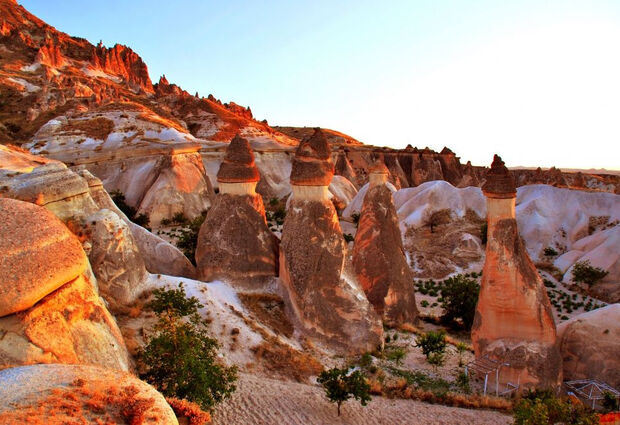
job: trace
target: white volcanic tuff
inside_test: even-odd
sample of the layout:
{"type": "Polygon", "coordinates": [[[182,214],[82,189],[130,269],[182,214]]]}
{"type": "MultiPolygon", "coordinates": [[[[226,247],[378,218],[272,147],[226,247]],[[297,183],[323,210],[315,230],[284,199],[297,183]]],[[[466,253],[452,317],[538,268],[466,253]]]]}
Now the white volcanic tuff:
{"type": "Polygon", "coordinates": [[[328,188],[330,193],[342,201],[347,205],[354,199],[358,192],[355,186],[346,178],[335,174],[328,188]]]}
{"type": "Polygon", "coordinates": [[[576,262],[589,261],[595,267],[599,267],[608,272],[608,275],[601,280],[613,282],[618,280],[620,276],[620,226],[616,226],[580,239],[574,243],[571,250],[557,258],[554,265],[564,273],[563,281],[572,281],[572,268],[576,262]]]}
{"type": "MultiPolygon", "coordinates": [[[[567,253],[556,259],[555,265],[570,276],[570,268],[576,261],[588,259],[596,266],[601,267],[609,271],[606,281],[620,281],[620,266],[618,250],[619,226],[588,236],[589,217],[594,216],[609,216],[609,223],[620,219],[620,196],[611,193],[579,191],[545,185],[530,185],[517,188],[516,214],[520,235],[524,238],[528,253],[534,261],[542,260],[544,247],[566,247],[567,253]]],[[[455,217],[463,217],[468,209],[472,210],[483,219],[486,215],[486,204],[481,189],[476,187],[457,188],[444,181],[431,181],[414,188],[401,189],[394,193],[394,200],[403,234],[406,226],[421,227],[433,212],[449,208],[455,217]]],[[[349,217],[354,213],[359,213],[368,185],[365,185],[343,212],[343,217],[349,217]]]]}

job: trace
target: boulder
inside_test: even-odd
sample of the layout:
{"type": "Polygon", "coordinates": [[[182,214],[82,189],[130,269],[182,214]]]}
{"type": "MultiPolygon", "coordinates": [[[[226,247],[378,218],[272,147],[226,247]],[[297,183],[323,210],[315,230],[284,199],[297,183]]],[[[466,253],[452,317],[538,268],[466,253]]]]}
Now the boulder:
{"type": "Polygon", "coordinates": [[[95,364],[115,369],[129,370],[130,360],[121,334],[115,322],[97,293],[96,281],[89,269],[85,254],[75,236],[49,211],[33,204],[10,199],[0,199],[0,249],[3,254],[0,260],[0,296],[4,299],[0,304],[3,308],[0,320],[0,368],[36,363],[72,363],[95,364]]]}
{"type": "Polygon", "coordinates": [[[558,326],[558,338],[563,362],[564,380],[593,379],[606,383],[619,390],[620,388],[620,304],[611,304],[611,305],[578,315],[558,326]]]}
{"type": "Polygon", "coordinates": [[[130,423],[137,424],[178,425],[176,416],[161,394],[149,385],[130,374],[94,366],[52,364],[17,367],[0,371],[0,399],[4,400],[0,405],[0,423],[5,424],[27,423],[53,425],[85,423],[118,424],[130,423]]]}
{"type": "Polygon", "coordinates": [[[41,299],[58,288],[81,275],[87,267],[88,261],[77,238],[49,211],[30,203],[0,197],[0,317],[30,308],[41,299]]]}

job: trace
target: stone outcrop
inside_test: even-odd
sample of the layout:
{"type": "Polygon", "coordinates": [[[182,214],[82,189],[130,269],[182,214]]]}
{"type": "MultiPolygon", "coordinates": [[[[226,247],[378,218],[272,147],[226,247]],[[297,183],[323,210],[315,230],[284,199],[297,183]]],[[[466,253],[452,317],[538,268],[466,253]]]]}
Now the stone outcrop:
{"type": "Polygon", "coordinates": [[[562,381],[562,362],[556,339],[556,330],[550,303],[542,280],[527,253],[518,232],[515,216],[516,187],[512,176],[500,158],[496,155],[483,188],[487,201],[488,238],[480,292],[472,332],[472,339],[476,357],[480,358],[486,356],[510,365],[501,368],[500,383],[520,381],[521,388],[534,387],[557,387],[562,381]]]}
{"type": "Polygon", "coordinates": [[[617,389],[620,388],[620,331],[620,304],[613,304],[579,315],[565,322],[558,326],[558,338],[563,362],[564,380],[593,379],[606,383],[617,389]]]}
{"type": "Polygon", "coordinates": [[[196,260],[198,272],[201,279],[207,281],[218,279],[226,279],[237,285],[252,287],[277,274],[277,241],[267,225],[262,197],[256,193],[255,189],[260,177],[254,161],[254,156],[247,140],[237,135],[231,142],[217,176],[220,191],[207,215],[199,233],[196,252],[196,260]]]}
{"type": "Polygon", "coordinates": [[[130,228],[135,244],[138,248],[144,261],[146,269],[151,273],[194,278],[196,274],[195,268],[187,258],[178,248],[144,228],[130,221],[119,208],[115,204],[108,193],[103,187],[101,180],[96,177],[86,169],[80,169],[76,172],[87,181],[91,196],[99,208],[114,211],[130,228]]]}
{"type": "Polygon", "coordinates": [[[91,246],[88,256],[92,268],[98,280],[98,284],[101,294],[109,301],[122,305],[127,305],[133,303],[139,295],[147,289],[146,284],[148,276],[142,256],[127,224],[113,211],[103,208],[86,219],[86,230],[91,246]]]}
{"type": "Polygon", "coordinates": [[[383,162],[378,162],[370,171],[369,189],[365,195],[353,251],[353,265],[357,278],[378,315],[382,317],[384,324],[395,327],[407,323],[414,324],[417,320],[417,310],[412,275],[406,260],[396,212],[391,191],[386,185],[389,172],[383,162]]]}
{"type": "Polygon", "coordinates": [[[18,424],[25,423],[55,425],[80,423],[123,424],[127,423],[140,424],[179,425],[175,414],[162,395],[149,385],[130,374],[93,366],[52,364],[17,367],[0,371],[0,399],[4,400],[0,405],[0,424],[18,424]]]}
{"type": "Polygon", "coordinates": [[[379,319],[353,276],[343,272],[345,261],[345,244],[334,206],[329,199],[327,188],[333,175],[333,165],[325,136],[318,128],[312,136],[302,141],[298,147],[291,174],[293,194],[289,204],[282,234],[280,254],[280,280],[285,292],[284,296],[294,317],[306,334],[322,343],[327,344],[337,351],[348,353],[357,353],[375,349],[382,341],[382,329],[379,319]]]}
{"type": "Polygon", "coordinates": [[[2,297],[0,319],[0,369],[24,364],[47,363],[94,364],[114,369],[128,370],[130,361],[122,336],[114,320],[99,297],[94,276],[89,271],[86,256],[75,236],[49,211],[33,204],[10,199],[0,198],[0,242],[2,253],[0,261],[0,293],[2,297]]]}

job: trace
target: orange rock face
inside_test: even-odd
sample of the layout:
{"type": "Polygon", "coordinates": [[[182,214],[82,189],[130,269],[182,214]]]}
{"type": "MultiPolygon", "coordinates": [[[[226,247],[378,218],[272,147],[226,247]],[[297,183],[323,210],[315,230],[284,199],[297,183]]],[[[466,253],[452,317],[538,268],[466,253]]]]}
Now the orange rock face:
{"type": "Polygon", "coordinates": [[[415,323],[418,314],[412,282],[413,278],[405,257],[396,211],[393,203],[391,191],[385,185],[381,184],[370,188],[365,196],[360,218],[353,251],[353,265],[358,279],[368,299],[385,323],[390,326],[397,326],[406,323],[415,323]]]}
{"type": "Polygon", "coordinates": [[[26,309],[32,306],[38,301],[67,282],[81,275],[86,269],[87,259],[77,238],[49,211],[36,205],[11,199],[0,198],[0,317],[26,309]]]}
{"type": "Polygon", "coordinates": [[[514,181],[501,162],[497,156],[494,164],[496,180],[487,181],[484,187],[488,208],[488,239],[480,293],[472,331],[472,339],[477,358],[486,356],[508,364],[502,367],[499,384],[520,382],[521,387],[556,387],[561,383],[562,363],[556,340],[556,330],[550,304],[544,285],[519,236],[515,216],[515,194],[514,181]]]}

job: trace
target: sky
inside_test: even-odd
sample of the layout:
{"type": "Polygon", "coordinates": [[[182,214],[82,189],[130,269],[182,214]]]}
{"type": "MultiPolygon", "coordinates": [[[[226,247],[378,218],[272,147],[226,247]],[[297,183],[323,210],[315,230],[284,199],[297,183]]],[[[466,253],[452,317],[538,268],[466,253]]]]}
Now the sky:
{"type": "Polygon", "coordinates": [[[163,75],[189,92],[250,106],[255,117],[272,125],[319,126],[344,132],[367,144],[400,148],[410,145],[440,150],[446,145],[465,161],[471,160],[474,165],[489,165],[495,152],[501,155],[508,166],[620,169],[620,1],[486,0],[301,1],[187,0],[166,1],[124,0],[91,1],[77,0],[17,0],[32,13],[62,31],[110,46],[118,43],[130,46],[147,64],[154,83],[163,75]]]}

